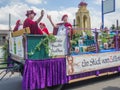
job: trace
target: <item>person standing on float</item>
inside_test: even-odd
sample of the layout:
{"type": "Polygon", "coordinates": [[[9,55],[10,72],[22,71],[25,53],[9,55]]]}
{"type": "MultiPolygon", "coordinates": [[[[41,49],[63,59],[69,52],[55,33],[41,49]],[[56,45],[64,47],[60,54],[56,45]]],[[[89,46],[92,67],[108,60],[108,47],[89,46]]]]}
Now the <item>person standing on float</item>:
{"type": "Polygon", "coordinates": [[[70,43],[70,39],[72,39],[72,26],[68,21],[68,15],[67,14],[63,15],[61,20],[64,21],[62,23],[54,24],[52,20],[50,15],[47,15],[47,17],[52,25],[54,29],[53,30],[53,35],[59,35],[57,36],[66,35],[66,32],[68,32],[69,36],[68,34],[69,38],[67,40],[68,44],[67,42],[67,49],[68,47],[67,53],[69,56],[70,52],[71,47],[70,49],[71,46],[70,43]],[[69,30],[69,32],[67,31],[65,30],[69,30]]]}
{"type": "Polygon", "coordinates": [[[54,24],[52,20],[50,15],[47,15],[47,17],[52,25],[54,29],[53,30],[53,35],[61,35],[66,34],[66,29],[62,30],[61,28],[61,32],[59,28],[59,27],[63,25],[64,27],[70,30],[69,34],[70,32],[70,36],[72,36],[72,26],[68,21],[68,15],[66,14],[64,15],[63,15],[61,20],[64,21],[62,23],[54,24]]]}
{"type": "Polygon", "coordinates": [[[43,35],[50,35],[50,34],[45,24],[45,23],[40,22],[39,24],[39,28],[42,32],[43,35]]]}
{"type": "Polygon", "coordinates": [[[36,13],[32,10],[28,10],[26,14],[27,17],[24,22],[23,27],[24,28],[29,27],[30,29],[30,34],[41,34],[43,33],[39,30],[38,25],[38,24],[42,19],[44,15],[44,11],[42,9],[41,14],[41,16],[35,21],[33,21],[33,20],[36,15],[36,13]]]}
{"type": "Polygon", "coordinates": [[[23,24],[21,20],[17,20],[16,24],[14,28],[13,32],[23,29],[23,24]]]}

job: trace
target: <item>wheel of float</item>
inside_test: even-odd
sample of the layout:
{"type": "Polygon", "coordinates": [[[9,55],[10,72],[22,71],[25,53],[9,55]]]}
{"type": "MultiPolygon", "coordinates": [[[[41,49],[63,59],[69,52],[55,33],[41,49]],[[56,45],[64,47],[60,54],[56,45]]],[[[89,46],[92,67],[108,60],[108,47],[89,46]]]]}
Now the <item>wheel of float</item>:
{"type": "Polygon", "coordinates": [[[62,89],[64,85],[58,85],[56,86],[48,87],[43,90],[64,90],[62,89]]]}
{"type": "Polygon", "coordinates": [[[21,64],[20,67],[19,71],[23,77],[24,73],[24,65],[21,64]]]}

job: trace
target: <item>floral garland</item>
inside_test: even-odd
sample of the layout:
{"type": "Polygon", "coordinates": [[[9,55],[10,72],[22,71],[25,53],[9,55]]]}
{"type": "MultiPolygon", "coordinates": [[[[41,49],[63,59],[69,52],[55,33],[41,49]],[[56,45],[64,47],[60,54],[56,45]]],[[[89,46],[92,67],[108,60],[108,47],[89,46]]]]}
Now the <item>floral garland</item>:
{"type": "Polygon", "coordinates": [[[48,55],[50,49],[48,43],[49,42],[55,42],[56,40],[55,36],[53,35],[49,35],[47,36],[38,43],[33,50],[30,51],[32,52],[28,52],[29,57],[30,56],[34,55],[36,51],[40,51],[42,49],[39,47],[44,46],[45,47],[45,51],[48,55]]]}

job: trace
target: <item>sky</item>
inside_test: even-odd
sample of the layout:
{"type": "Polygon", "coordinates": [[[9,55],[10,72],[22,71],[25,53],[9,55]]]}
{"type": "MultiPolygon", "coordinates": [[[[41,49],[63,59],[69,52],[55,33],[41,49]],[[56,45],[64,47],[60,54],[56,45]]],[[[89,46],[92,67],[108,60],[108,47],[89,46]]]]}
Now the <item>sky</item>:
{"type": "MultiPolygon", "coordinates": [[[[89,10],[91,19],[91,24],[92,28],[100,28],[101,24],[101,0],[0,0],[0,30],[4,30],[9,29],[9,12],[11,15],[11,25],[12,29],[13,29],[17,20],[20,19],[23,21],[24,21],[26,17],[25,15],[27,10],[29,10],[33,9],[37,14],[35,18],[33,19],[35,20],[40,16],[40,12],[42,9],[45,10],[45,15],[41,22],[44,22],[48,28],[51,33],[52,31],[52,27],[46,16],[47,16],[47,14],[51,15],[52,18],[55,24],[56,23],[61,22],[61,19],[62,15],[67,14],[68,14],[69,18],[69,21],[72,25],[73,23],[73,19],[75,19],[75,14],[78,10],[78,4],[82,1],[84,1],[88,3],[87,9],[89,10]]],[[[110,27],[113,25],[111,24],[116,24],[116,22],[117,18],[120,22],[120,0],[116,0],[116,11],[112,13],[107,14],[103,15],[105,16],[105,26],[110,27]]]]}

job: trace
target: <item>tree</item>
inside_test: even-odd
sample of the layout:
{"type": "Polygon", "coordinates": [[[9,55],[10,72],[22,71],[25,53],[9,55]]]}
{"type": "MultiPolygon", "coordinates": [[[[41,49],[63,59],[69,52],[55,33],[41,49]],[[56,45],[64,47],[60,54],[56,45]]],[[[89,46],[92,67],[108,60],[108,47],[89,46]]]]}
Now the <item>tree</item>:
{"type": "Polygon", "coordinates": [[[113,24],[112,23],[111,29],[114,30],[116,29],[115,25],[113,24]]]}
{"type": "Polygon", "coordinates": [[[118,26],[118,28],[113,24],[112,23],[111,30],[118,30],[116,29],[120,30],[120,26],[118,26]]]}

